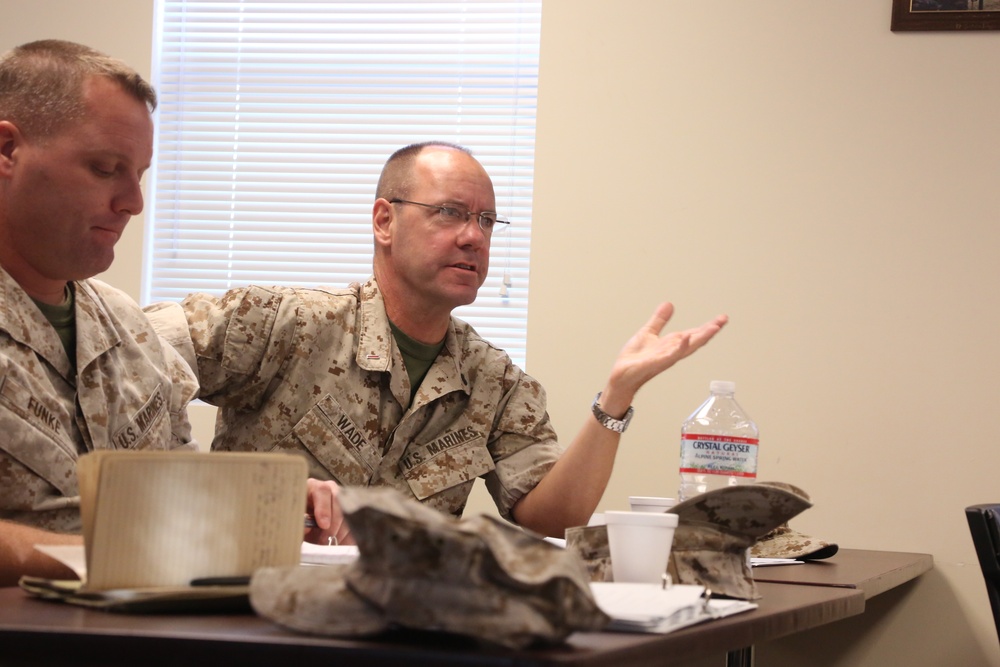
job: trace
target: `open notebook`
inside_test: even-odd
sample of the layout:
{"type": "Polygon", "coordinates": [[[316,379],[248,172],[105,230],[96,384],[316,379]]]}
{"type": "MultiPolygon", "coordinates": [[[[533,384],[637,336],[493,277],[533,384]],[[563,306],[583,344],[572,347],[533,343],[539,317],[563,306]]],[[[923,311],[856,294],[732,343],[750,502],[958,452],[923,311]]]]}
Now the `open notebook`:
{"type": "MultiPolygon", "coordinates": [[[[307,467],[303,459],[288,454],[100,451],[82,456],[78,464],[85,557],[85,572],[82,581],[56,581],[24,577],[20,586],[33,594],[111,610],[148,611],[186,607],[204,609],[213,601],[222,604],[246,602],[246,579],[259,567],[298,564],[303,533],[302,520],[305,503],[307,467]],[[244,585],[226,585],[234,581],[244,585]]],[[[39,549],[65,562],[70,550],[39,549]]]]}

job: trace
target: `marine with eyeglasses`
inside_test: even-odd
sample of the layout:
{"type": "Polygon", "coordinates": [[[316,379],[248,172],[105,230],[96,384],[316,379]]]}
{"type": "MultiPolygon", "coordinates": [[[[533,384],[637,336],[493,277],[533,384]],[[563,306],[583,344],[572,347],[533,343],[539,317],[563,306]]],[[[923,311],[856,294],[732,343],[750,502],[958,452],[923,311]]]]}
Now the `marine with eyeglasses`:
{"type": "Polygon", "coordinates": [[[561,537],[566,527],[585,524],[599,501],[610,476],[618,441],[630,418],[632,397],[642,384],[705,344],[726,323],[723,315],[695,329],[659,336],[673,310],[666,302],[624,347],[578,436],[567,446],[558,441],[546,410],[546,395],[541,385],[513,363],[508,355],[451,314],[454,308],[473,302],[488,273],[491,236],[509,223],[497,216],[493,185],[483,166],[463,147],[436,141],[402,147],[387,160],[379,180],[372,215],[374,246],[373,274],[366,282],[339,289],[248,286],[217,297],[195,293],[179,304],[155,304],[146,310],[160,334],[172,342],[198,373],[202,400],[219,407],[213,450],[290,452],[305,457],[309,463],[311,512],[317,524],[311,542],[328,535],[342,544],[352,541],[336,500],[337,486],[391,486],[442,512],[461,516],[476,478],[482,477],[502,516],[536,532],[561,537]]]}

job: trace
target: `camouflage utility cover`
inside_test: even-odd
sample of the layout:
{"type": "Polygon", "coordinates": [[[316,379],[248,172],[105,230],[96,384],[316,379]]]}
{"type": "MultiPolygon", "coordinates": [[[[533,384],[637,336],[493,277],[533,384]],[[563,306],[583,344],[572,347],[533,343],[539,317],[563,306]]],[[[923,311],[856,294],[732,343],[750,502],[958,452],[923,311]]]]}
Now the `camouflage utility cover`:
{"type": "MultiPolygon", "coordinates": [[[[787,521],[772,530],[762,537],[751,547],[750,556],[757,558],[793,558],[801,560],[816,560],[828,558],[836,554],[839,549],[837,544],[812,537],[790,528],[787,521]]],[[[808,494],[800,488],[786,483],[770,482],[769,484],[787,489],[809,500],[808,494]]]]}
{"type": "Polygon", "coordinates": [[[185,408],[198,388],[189,365],[156,334],[137,304],[122,292],[94,279],[73,282],[76,332],[76,368],[72,367],[58,334],[31,299],[5,271],[0,269],[0,484],[0,518],[61,532],[80,531],[79,496],[75,464],[82,453],[104,449],[130,450],[192,448],[190,427],[185,408]]]}
{"type": "Polygon", "coordinates": [[[606,525],[595,525],[593,526],[580,526],[567,528],[565,532],[566,548],[579,556],[586,566],[590,581],[599,582],[613,582],[613,574],[611,564],[610,547],[606,525]]]}
{"type": "Polygon", "coordinates": [[[758,558],[792,558],[800,560],[819,560],[829,558],[836,554],[840,545],[807,535],[790,528],[787,523],[771,531],[752,546],[750,552],[751,557],[758,558]]]}
{"type": "Polygon", "coordinates": [[[439,513],[391,489],[343,488],[340,499],[361,556],[351,566],[333,567],[266,568],[255,573],[250,586],[250,601],[257,613],[293,630],[333,636],[358,636],[376,633],[392,626],[453,633],[504,646],[517,648],[539,643],[558,643],[574,631],[601,629],[610,621],[593,600],[585,567],[575,554],[492,517],[480,516],[461,520],[439,513]]]}
{"type": "Polygon", "coordinates": [[[713,594],[742,599],[759,598],[747,559],[748,549],[761,537],[811,506],[809,500],[788,485],[781,483],[760,482],[723,488],[700,494],[673,507],[670,511],[679,515],[679,524],[675,532],[668,570],[677,583],[702,585],[711,590],[713,594]]]}
{"type": "Polygon", "coordinates": [[[249,288],[230,291],[219,299],[205,294],[190,295],[182,304],[161,304],[147,310],[158,331],[197,365],[202,400],[221,408],[213,450],[290,452],[306,457],[310,477],[336,481],[344,486],[391,486],[441,511],[460,517],[477,476],[484,478],[502,516],[509,519],[512,506],[538,483],[562,452],[547,413],[543,387],[513,364],[507,354],[480,337],[470,325],[453,318],[442,348],[411,402],[409,378],[401,353],[395,344],[378,284],[373,280],[344,289],[249,288]]]}

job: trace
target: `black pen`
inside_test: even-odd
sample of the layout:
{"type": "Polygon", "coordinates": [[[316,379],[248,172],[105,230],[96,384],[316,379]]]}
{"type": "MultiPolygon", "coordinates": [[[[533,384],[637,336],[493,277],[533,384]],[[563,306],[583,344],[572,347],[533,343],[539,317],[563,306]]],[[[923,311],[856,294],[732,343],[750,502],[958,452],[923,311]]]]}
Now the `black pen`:
{"type": "Polygon", "coordinates": [[[211,577],[197,578],[190,581],[191,587],[212,586],[245,586],[249,584],[250,580],[250,576],[223,576],[219,577],[211,577]]]}
{"type": "Polygon", "coordinates": [[[304,524],[305,528],[313,528],[317,527],[315,520],[311,515],[305,513],[304,520],[304,524]]]}

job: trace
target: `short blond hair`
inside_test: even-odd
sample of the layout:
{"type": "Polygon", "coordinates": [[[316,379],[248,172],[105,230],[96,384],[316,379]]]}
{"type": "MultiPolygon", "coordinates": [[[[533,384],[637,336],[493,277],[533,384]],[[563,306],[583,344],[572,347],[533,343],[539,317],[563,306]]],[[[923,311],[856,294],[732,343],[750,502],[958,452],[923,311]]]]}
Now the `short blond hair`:
{"type": "Polygon", "coordinates": [[[125,92],[146,105],[151,113],[156,108],[157,98],[154,88],[132,68],[123,62],[84,45],[62,40],[40,40],[16,47],[0,57],[0,119],[12,122],[25,134],[40,137],[50,136],[66,125],[81,119],[84,115],[83,84],[90,77],[103,77],[118,83],[125,92]]]}

